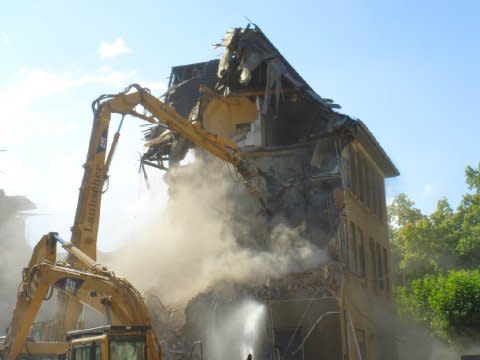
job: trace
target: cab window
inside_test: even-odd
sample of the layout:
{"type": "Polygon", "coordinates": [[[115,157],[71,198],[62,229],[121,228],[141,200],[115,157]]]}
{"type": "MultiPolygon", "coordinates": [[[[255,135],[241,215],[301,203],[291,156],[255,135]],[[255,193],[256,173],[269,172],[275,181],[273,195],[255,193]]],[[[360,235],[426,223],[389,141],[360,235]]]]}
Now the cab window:
{"type": "Polygon", "coordinates": [[[96,341],[98,342],[84,344],[74,347],[73,352],[73,360],[101,360],[101,342],[96,341]]]}
{"type": "Polygon", "coordinates": [[[74,354],[73,359],[76,360],[93,360],[91,359],[92,351],[91,353],[92,348],[92,344],[87,344],[79,346],[78,346],[74,348],[74,354]]]}
{"type": "Polygon", "coordinates": [[[94,345],[95,345],[95,356],[94,360],[100,360],[102,359],[101,346],[101,342],[97,341],[94,345]]]}
{"type": "Polygon", "coordinates": [[[109,344],[109,348],[110,360],[145,360],[145,339],[141,338],[137,339],[111,339],[109,344]]]}

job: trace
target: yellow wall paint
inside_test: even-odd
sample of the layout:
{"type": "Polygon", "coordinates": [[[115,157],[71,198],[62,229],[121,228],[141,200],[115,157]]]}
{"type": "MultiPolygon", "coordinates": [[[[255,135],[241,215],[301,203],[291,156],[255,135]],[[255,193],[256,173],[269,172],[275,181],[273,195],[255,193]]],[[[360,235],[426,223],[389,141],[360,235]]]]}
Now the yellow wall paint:
{"type": "Polygon", "coordinates": [[[246,97],[239,97],[228,97],[220,98],[214,97],[208,104],[203,113],[203,125],[206,130],[215,134],[231,139],[236,135],[236,126],[237,124],[254,122],[258,116],[255,102],[246,97]]]}

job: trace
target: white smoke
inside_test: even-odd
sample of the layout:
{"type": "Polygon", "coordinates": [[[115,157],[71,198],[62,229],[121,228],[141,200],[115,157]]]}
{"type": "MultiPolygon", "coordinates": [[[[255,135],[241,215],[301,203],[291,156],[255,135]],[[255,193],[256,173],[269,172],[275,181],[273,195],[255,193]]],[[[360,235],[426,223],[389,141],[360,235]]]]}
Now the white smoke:
{"type": "Polygon", "coordinates": [[[24,235],[24,219],[19,215],[5,211],[0,212],[0,245],[2,249],[2,261],[0,261],[0,335],[5,333],[5,329],[9,325],[13,308],[16,302],[17,290],[22,279],[21,274],[22,268],[27,266],[31,253],[31,249],[26,242],[24,235]]]}
{"type": "Polygon", "coordinates": [[[228,171],[223,163],[217,160],[203,161],[197,158],[188,168],[181,170],[182,175],[177,177],[175,171],[168,175],[172,194],[166,210],[154,190],[141,208],[142,220],[128,241],[128,245],[106,259],[108,265],[130,280],[142,292],[153,288],[158,296],[167,304],[185,303],[197,294],[219,281],[252,282],[261,283],[269,277],[276,277],[291,271],[300,271],[320,265],[326,261],[326,253],[303,238],[301,228],[290,228],[281,222],[271,231],[265,230],[265,217],[260,214],[260,207],[244,189],[244,185],[228,171]]]}

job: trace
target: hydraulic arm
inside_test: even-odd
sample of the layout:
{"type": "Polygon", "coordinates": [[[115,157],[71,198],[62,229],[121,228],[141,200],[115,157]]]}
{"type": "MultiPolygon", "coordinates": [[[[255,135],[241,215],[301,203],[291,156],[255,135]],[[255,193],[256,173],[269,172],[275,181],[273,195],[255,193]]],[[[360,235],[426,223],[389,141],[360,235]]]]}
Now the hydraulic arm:
{"type": "MultiPolygon", "coordinates": [[[[108,177],[108,172],[120,134],[120,127],[126,115],[131,115],[153,124],[162,124],[188,139],[198,147],[206,150],[221,159],[233,165],[243,177],[247,188],[265,207],[261,191],[259,191],[257,169],[246,158],[245,153],[240,150],[236,143],[211,133],[202,128],[200,123],[193,123],[179,114],[170,106],[150,94],[149,90],[135,84],[126,88],[123,92],[113,95],[103,95],[92,103],[94,118],[83,179],[80,190],[74,223],[72,230],[71,243],[92,259],[96,260],[97,237],[99,224],[100,208],[104,184],[108,177]],[[123,116],[118,130],[115,134],[107,155],[107,142],[109,126],[112,114],[119,114],[123,116]],[[150,115],[143,115],[135,110],[138,105],[142,106],[150,115]]],[[[55,327],[58,337],[67,331],[75,328],[82,307],[73,299],[60,295],[59,304],[55,327]]],[[[72,256],[68,256],[67,262],[76,267],[83,269],[85,265],[72,256]]]]}
{"type": "MultiPolygon", "coordinates": [[[[148,311],[138,291],[126,280],[118,277],[96,263],[96,248],[102,192],[119,138],[121,125],[125,116],[130,115],[154,124],[162,124],[189,140],[198,147],[204,149],[235,167],[244,179],[247,189],[263,203],[263,198],[257,186],[258,175],[256,167],[249,163],[245,155],[234,142],[211,133],[202,128],[200,123],[191,122],[179,114],[170,106],[150,94],[149,90],[136,85],[131,85],[123,92],[113,95],[103,95],[93,102],[94,118],[83,179],[81,185],[70,244],[61,240],[62,245],[68,251],[67,266],[56,264],[56,242],[60,241],[54,233],[46,234],[36,246],[29,264],[23,271],[23,278],[6,341],[0,347],[3,352],[3,359],[14,360],[25,349],[26,339],[43,300],[49,297],[53,288],[61,289],[57,313],[53,329],[56,333],[55,339],[62,339],[67,331],[75,328],[83,303],[104,312],[109,323],[113,325],[145,326],[149,329],[147,333],[147,346],[152,348],[159,345],[152,331],[148,311]],[[112,114],[119,114],[123,116],[118,130],[107,153],[107,142],[109,126],[112,114]],[[144,115],[135,110],[139,104],[150,115],[144,115]]],[[[42,349],[36,343],[29,344],[41,354],[46,349],[55,349],[54,353],[62,353],[66,347],[65,343],[50,343],[42,349]]],[[[152,357],[146,360],[158,360],[158,351],[151,351],[152,357]]]]}
{"type": "MultiPolygon", "coordinates": [[[[62,240],[54,233],[50,233],[42,238],[35,248],[29,266],[23,270],[23,277],[12,319],[6,339],[3,345],[3,360],[14,360],[25,348],[30,349],[26,344],[27,336],[42,303],[52,288],[60,289],[68,296],[103,313],[110,326],[140,326],[146,328],[146,344],[150,354],[147,360],[159,360],[159,344],[152,330],[150,316],[141,296],[137,290],[125,279],[118,277],[112,272],[97,263],[73,245],[62,240]],[[78,270],[67,266],[63,266],[56,263],[56,241],[61,242],[63,247],[89,270],[78,270]]],[[[46,354],[52,346],[46,343],[43,350],[37,346],[37,352],[46,354]]]]}
{"type": "Polygon", "coordinates": [[[96,259],[96,242],[98,230],[100,205],[103,185],[108,176],[108,171],[119,136],[119,131],[115,134],[108,156],[106,152],[108,129],[112,114],[130,115],[144,120],[153,124],[162,124],[193,142],[198,147],[206,150],[221,159],[233,165],[239,172],[245,180],[248,190],[263,202],[262,196],[255,183],[257,176],[257,169],[246,158],[245,153],[240,150],[235,142],[229,140],[211,133],[202,128],[199,123],[192,122],[180,115],[170,106],[150,94],[149,90],[133,83],[122,92],[114,95],[103,95],[93,102],[94,121],[84,174],[72,233],[71,243],[80,249],[92,258],[96,259]],[[151,115],[144,115],[134,110],[139,104],[151,115]]]}

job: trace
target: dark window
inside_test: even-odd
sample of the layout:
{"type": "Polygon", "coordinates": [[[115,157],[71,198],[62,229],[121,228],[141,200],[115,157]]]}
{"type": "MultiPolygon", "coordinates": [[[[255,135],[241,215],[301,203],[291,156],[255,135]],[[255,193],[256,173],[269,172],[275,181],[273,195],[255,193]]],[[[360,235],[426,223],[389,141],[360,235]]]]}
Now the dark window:
{"type": "Polygon", "coordinates": [[[350,147],[347,147],[347,155],[342,154],[342,161],[343,175],[342,173],[343,178],[344,186],[349,189],[353,191],[352,188],[352,178],[351,157],[351,152],[350,147]]]}
{"type": "Polygon", "coordinates": [[[383,279],[384,277],[383,271],[382,254],[381,247],[377,242],[376,244],[376,265],[378,273],[378,275],[377,273],[378,279],[377,284],[378,288],[383,289],[384,287],[383,279]]]}
{"type": "Polygon", "coordinates": [[[378,275],[376,257],[377,259],[376,253],[376,249],[374,240],[371,237],[369,242],[370,252],[370,260],[372,267],[372,286],[373,288],[377,288],[377,283],[378,275]]]}
{"type": "Polygon", "coordinates": [[[349,152],[350,178],[346,178],[347,185],[352,191],[361,201],[366,206],[381,219],[385,219],[386,215],[385,196],[384,181],[383,177],[364,155],[360,152],[358,152],[350,145],[349,152]]]}
{"type": "Polygon", "coordinates": [[[96,343],[95,341],[95,360],[100,360],[102,359],[101,348],[101,342],[97,341],[96,343]]]}
{"type": "Polygon", "coordinates": [[[357,226],[357,237],[359,252],[359,257],[360,275],[363,277],[367,276],[366,275],[365,260],[365,249],[364,244],[363,231],[359,228],[357,226]]]}
{"type": "Polygon", "coordinates": [[[380,219],[384,219],[383,210],[383,206],[382,201],[384,201],[382,195],[383,180],[383,176],[381,174],[377,174],[377,211],[380,219]]]}
{"type": "Polygon", "coordinates": [[[352,191],[358,198],[359,196],[359,180],[358,161],[358,157],[356,151],[352,148],[354,147],[350,146],[350,159],[351,165],[352,191]]]}
{"type": "Polygon", "coordinates": [[[350,268],[352,272],[357,273],[358,271],[357,257],[358,255],[357,253],[356,236],[355,224],[352,222],[350,222],[350,268]]]}
{"type": "Polygon", "coordinates": [[[373,190],[374,192],[373,178],[372,169],[368,160],[366,158],[365,160],[365,167],[366,185],[367,183],[366,190],[366,202],[368,207],[373,211],[374,206],[373,205],[373,190]]]}
{"type": "Polygon", "coordinates": [[[385,201],[383,195],[383,189],[382,191],[383,185],[383,176],[380,174],[378,174],[377,183],[377,194],[378,208],[378,212],[379,216],[381,219],[385,219],[383,211],[385,201]]]}
{"type": "Polygon", "coordinates": [[[377,171],[374,169],[372,173],[372,177],[373,185],[372,189],[373,199],[373,210],[375,214],[379,217],[382,217],[380,216],[379,207],[379,177],[377,171]]]}
{"type": "Polygon", "coordinates": [[[367,186],[366,181],[365,162],[363,158],[359,153],[358,156],[359,174],[360,186],[359,193],[361,201],[365,204],[366,204],[366,188],[367,186]]]}
{"type": "Polygon", "coordinates": [[[387,252],[386,248],[383,248],[383,262],[384,268],[385,286],[386,294],[389,295],[390,293],[390,283],[388,267],[388,263],[387,252]]]}
{"type": "Polygon", "coordinates": [[[76,360],[93,360],[91,359],[92,353],[92,345],[93,344],[89,343],[88,344],[84,344],[77,346],[73,349],[73,359],[76,360]]]}

